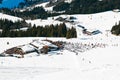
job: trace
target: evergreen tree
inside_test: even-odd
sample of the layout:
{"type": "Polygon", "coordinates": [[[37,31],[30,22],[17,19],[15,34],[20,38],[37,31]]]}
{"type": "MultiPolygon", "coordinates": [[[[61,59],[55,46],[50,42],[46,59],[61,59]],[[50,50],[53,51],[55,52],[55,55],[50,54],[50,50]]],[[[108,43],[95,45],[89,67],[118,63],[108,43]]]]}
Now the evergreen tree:
{"type": "Polygon", "coordinates": [[[62,24],[61,23],[59,27],[58,25],[58,36],[61,37],[65,37],[66,35],[67,29],[65,23],[62,24]]]}
{"type": "Polygon", "coordinates": [[[76,29],[72,27],[72,28],[67,31],[66,39],[67,38],[76,38],[77,36],[76,29]]]}
{"type": "Polygon", "coordinates": [[[116,35],[120,35],[120,22],[119,24],[112,27],[111,32],[111,33],[116,35]]]}
{"type": "Polygon", "coordinates": [[[58,25],[53,26],[55,25],[52,25],[48,26],[48,25],[44,27],[42,26],[38,26],[34,25],[33,27],[30,27],[25,31],[20,30],[10,29],[6,27],[4,28],[0,34],[1,37],[63,37],[72,38],[76,37],[76,29],[72,27],[71,29],[67,29],[65,23],[58,25]]]}

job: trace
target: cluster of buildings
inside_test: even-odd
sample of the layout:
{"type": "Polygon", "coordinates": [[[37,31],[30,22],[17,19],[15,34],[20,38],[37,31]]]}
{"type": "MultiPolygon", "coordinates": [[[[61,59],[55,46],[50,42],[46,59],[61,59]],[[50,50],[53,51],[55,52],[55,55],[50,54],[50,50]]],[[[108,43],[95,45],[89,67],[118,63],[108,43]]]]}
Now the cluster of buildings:
{"type": "Polygon", "coordinates": [[[38,39],[39,40],[33,40],[31,43],[27,44],[14,47],[13,47],[9,49],[8,49],[1,54],[0,55],[1,56],[5,56],[3,57],[8,56],[10,56],[22,58],[24,57],[24,55],[32,53],[35,53],[39,55],[42,54],[48,54],[48,52],[52,51],[56,51],[63,48],[63,46],[62,42],[54,42],[50,40],[45,39],[47,40],[42,40],[42,41],[38,39]]]}

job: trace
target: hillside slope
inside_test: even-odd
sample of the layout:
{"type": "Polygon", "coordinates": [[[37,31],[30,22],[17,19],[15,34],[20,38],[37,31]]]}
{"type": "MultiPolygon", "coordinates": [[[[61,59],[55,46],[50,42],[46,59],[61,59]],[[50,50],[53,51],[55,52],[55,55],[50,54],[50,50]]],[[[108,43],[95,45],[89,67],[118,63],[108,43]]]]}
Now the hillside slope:
{"type": "Polygon", "coordinates": [[[20,18],[13,16],[1,13],[0,14],[0,19],[7,19],[13,21],[13,22],[20,21],[23,19],[21,18],[20,18]]]}
{"type": "Polygon", "coordinates": [[[107,11],[105,12],[93,14],[82,14],[66,15],[61,15],[53,17],[49,17],[48,19],[42,19],[30,20],[26,20],[27,23],[31,23],[33,26],[34,24],[38,26],[42,26],[43,24],[43,26],[48,25],[54,24],[54,25],[62,23],[65,23],[69,29],[70,28],[72,27],[72,26],[76,28],[78,34],[78,38],[79,37],[83,35],[82,31],[83,31],[82,27],[79,26],[82,26],[86,29],[91,32],[97,30],[98,30],[104,34],[104,35],[108,33],[109,31],[110,33],[110,31],[114,25],[119,23],[120,19],[120,12],[107,11]],[[69,19],[72,18],[74,19],[69,19]]]}
{"type": "MultiPolygon", "coordinates": [[[[95,34],[100,33],[104,34],[102,35],[107,35],[108,32],[109,34],[111,30],[114,25],[119,24],[120,18],[120,12],[109,11],[105,11],[107,12],[103,12],[94,14],[82,14],[66,15],[62,15],[51,17],[46,18],[48,19],[43,19],[25,20],[27,23],[28,24],[39,26],[43,26],[43,27],[47,25],[53,25],[51,24],[56,25],[61,23],[65,23],[68,28],[74,27],[75,29],[76,27],[77,33],[77,37],[85,36],[87,35],[83,33],[83,32],[85,28],[88,32],[92,33],[94,31],[100,31],[95,33],[95,34]]],[[[19,21],[24,19],[13,16],[8,15],[0,13],[1,16],[0,19],[6,19],[10,20],[14,22],[19,20],[19,21]]]]}

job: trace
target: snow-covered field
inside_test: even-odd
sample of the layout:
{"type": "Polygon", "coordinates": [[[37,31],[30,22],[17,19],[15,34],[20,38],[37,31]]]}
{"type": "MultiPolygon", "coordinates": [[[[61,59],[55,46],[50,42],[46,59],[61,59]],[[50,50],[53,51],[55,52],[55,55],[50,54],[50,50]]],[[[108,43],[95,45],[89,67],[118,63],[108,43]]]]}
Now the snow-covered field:
{"type": "Polygon", "coordinates": [[[34,20],[26,20],[27,23],[31,23],[33,27],[34,23],[36,26],[40,26],[53,25],[51,24],[56,25],[61,23],[63,22],[53,20],[51,19],[44,20],[38,19],[34,20]]]}
{"type": "MultiPolygon", "coordinates": [[[[120,39],[119,37],[111,36],[110,37],[102,36],[99,35],[95,37],[89,37],[86,39],[79,38],[75,39],[68,39],[68,40],[64,38],[48,38],[49,39],[55,41],[59,40],[60,41],[65,41],[73,43],[87,43],[85,44],[91,43],[95,44],[96,42],[101,43],[106,43],[107,45],[106,47],[98,48],[94,48],[90,50],[83,52],[84,53],[78,52],[80,54],[76,55],[77,54],[68,50],[62,50],[57,52],[61,53],[63,53],[58,55],[56,54],[52,54],[51,56],[52,51],[50,54],[37,56],[32,54],[32,56],[30,56],[26,55],[25,58],[21,58],[9,57],[0,57],[0,80],[57,80],[81,80],[119,80],[120,78],[119,73],[120,75],[120,55],[119,53],[120,45],[119,43],[120,39]]],[[[39,38],[40,37],[36,38],[0,38],[0,42],[1,47],[0,48],[0,52],[1,52],[8,48],[20,45],[27,44],[31,42],[36,39],[38,39],[42,40],[47,38],[39,38]],[[9,45],[6,43],[9,42],[9,45]]]]}
{"type": "Polygon", "coordinates": [[[19,18],[14,16],[6,15],[7,14],[0,13],[0,19],[7,19],[12,21],[15,22],[19,20],[20,22],[22,19],[23,18],[19,18]]]}

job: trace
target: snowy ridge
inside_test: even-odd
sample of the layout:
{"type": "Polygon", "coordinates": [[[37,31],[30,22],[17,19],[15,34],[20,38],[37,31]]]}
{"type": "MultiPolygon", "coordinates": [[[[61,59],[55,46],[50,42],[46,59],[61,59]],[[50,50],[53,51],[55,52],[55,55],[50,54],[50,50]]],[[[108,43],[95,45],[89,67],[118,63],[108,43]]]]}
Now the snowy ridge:
{"type": "Polygon", "coordinates": [[[21,18],[20,18],[13,16],[1,13],[0,14],[0,19],[7,19],[12,21],[15,22],[19,20],[20,21],[23,19],[21,18]]]}
{"type": "MultiPolygon", "coordinates": [[[[46,11],[51,12],[53,12],[53,8],[55,5],[55,4],[52,6],[46,6],[50,3],[48,2],[50,1],[46,2],[34,5],[35,6],[28,7],[24,9],[19,10],[22,12],[26,10],[27,9],[31,10],[35,8],[36,7],[43,7],[46,11]]],[[[58,0],[50,0],[53,2],[51,3],[63,2],[63,1],[67,3],[70,3],[74,0],[60,0],[62,1],[58,0]]],[[[56,13],[58,13],[57,11],[56,13]]]]}
{"type": "Polygon", "coordinates": [[[37,7],[42,7],[46,10],[44,11],[49,11],[49,12],[53,11],[53,6],[47,7],[47,4],[50,2],[46,2],[39,4],[29,7],[25,8],[20,10],[20,12],[22,12],[26,10],[31,10],[37,7]]]}
{"type": "Polygon", "coordinates": [[[65,0],[65,2],[71,3],[73,0],[65,0]]]}
{"type": "MultiPolygon", "coordinates": [[[[70,3],[74,0],[60,0],[68,3],[70,3]]],[[[53,0],[54,3],[57,2],[61,1],[59,0],[53,0]]]]}
{"type": "Polygon", "coordinates": [[[46,2],[44,3],[35,5],[34,7],[42,7],[47,11],[53,11],[53,6],[49,7],[47,7],[47,4],[50,2],[46,2]]]}

